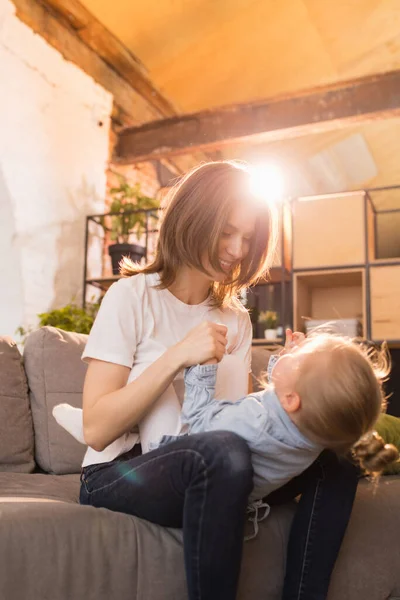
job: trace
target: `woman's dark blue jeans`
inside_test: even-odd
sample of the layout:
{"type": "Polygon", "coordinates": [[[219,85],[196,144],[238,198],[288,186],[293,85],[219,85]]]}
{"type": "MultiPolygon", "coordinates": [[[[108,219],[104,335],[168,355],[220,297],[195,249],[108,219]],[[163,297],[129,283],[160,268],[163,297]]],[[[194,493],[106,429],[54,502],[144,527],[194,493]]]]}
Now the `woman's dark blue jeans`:
{"type": "MultiPolygon", "coordinates": [[[[245,510],[248,496],[252,488],[252,472],[250,454],[246,444],[234,434],[222,431],[187,436],[144,455],[139,454],[138,447],[109,463],[87,467],[83,470],[80,500],[82,504],[88,504],[134,515],[164,526],[183,528],[185,565],[190,600],[235,600],[242,550],[245,510]]],[[[332,452],[326,451],[307,470],[283,487],[269,495],[266,500],[271,506],[287,502],[301,494],[291,530],[288,549],[286,571],[282,600],[326,600],[330,578],[351,513],[359,476],[357,468],[346,460],[337,458],[332,452]]]]}
{"type": "Polygon", "coordinates": [[[330,579],[350,517],[360,474],[358,468],[348,460],[339,457],[333,452],[326,450],[319,457],[307,470],[284,486],[268,496],[265,500],[271,505],[281,504],[301,495],[291,528],[287,553],[286,572],[282,600],[326,600],[330,579]]]}
{"type": "Polygon", "coordinates": [[[246,443],[234,433],[219,431],[186,436],[152,452],[141,455],[135,449],[111,462],[87,467],[82,470],[80,504],[88,504],[130,514],[167,527],[183,528],[185,569],[190,600],[235,600],[241,561],[247,500],[253,485],[250,452],[246,443]]]}

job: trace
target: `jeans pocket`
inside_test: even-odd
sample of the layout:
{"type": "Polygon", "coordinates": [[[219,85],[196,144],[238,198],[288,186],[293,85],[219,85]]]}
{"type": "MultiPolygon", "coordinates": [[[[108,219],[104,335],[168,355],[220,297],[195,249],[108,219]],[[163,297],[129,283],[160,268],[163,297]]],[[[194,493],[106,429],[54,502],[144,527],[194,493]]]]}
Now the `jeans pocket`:
{"type": "Polygon", "coordinates": [[[81,479],[81,483],[79,497],[79,503],[82,505],[89,505],[90,503],[90,493],[88,490],[85,478],[83,473],[82,472],[81,479]]]}
{"type": "Polygon", "coordinates": [[[104,479],[101,475],[101,471],[104,471],[105,467],[109,466],[109,463],[102,463],[100,464],[90,465],[86,467],[82,470],[81,479],[82,484],[87,494],[91,494],[92,493],[104,485],[104,479]]]}

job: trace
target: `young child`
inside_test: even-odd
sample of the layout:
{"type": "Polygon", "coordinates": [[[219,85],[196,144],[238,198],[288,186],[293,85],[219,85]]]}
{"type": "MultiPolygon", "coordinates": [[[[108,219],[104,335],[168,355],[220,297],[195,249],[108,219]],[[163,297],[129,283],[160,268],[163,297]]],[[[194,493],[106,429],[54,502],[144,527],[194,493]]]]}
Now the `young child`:
{"type": "MultiPolygon", "coordinates": [[[[263,391],[251,394],[235,402],[215,400],[214,395],[218,364],[208,364],[191,367],[185,371],[185,393],[182,416],[188,427],[189,434],[215,430],[230,430],[246,440],[252,453],[254,476],[254,488],[250,500],[261,499],[299,474],[314,462],[323,449],[330,449],[342,454],[352,451],[353,456],[367,473],[377,476],[386,466],[399,459],[399,451],[393,446],[385,443],[373,429],[385,405],[382,382],[389,372],[389,363],[384,349],[375,355],[347,338],[328,334],[319,334],[306,338],[300,333],[291,334],[290,329],[285,349],[273,366],[270,382],[263,391]]],[[[172,439],[165,436],[160,443],[167,443],[172,439]]]]}

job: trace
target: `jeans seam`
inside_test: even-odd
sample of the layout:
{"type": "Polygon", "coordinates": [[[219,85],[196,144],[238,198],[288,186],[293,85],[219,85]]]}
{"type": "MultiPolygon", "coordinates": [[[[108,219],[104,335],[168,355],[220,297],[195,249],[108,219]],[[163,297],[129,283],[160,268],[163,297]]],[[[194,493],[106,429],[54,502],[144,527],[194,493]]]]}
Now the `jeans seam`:
{"type": "Polygon", "coordinates": [[[312,526],[315,509],[315,506],[320,486],[321,480],[318,480],[314,496],[313,502],[307,534],[306,538],[306,542],[304,550],[303,562],[302,567],[300,580],[299,585],[299,592],[296,600],[301,600],[302,591],[304,574],[305,574],[305,567],[307,559],[307,549],[309,541],[311,528],[312,526]]]}
{"type": "Polygon", "coordinates": [[[204,508],[205,504],[206,492],[208,484],[207,467],[205,462],[202,456],[200,454],[200,459],[203,464],[205,473],[204,484],[203,500],[201,508],[201,515],[199,520],[198,531],[198,540],[196,562],[197,578],[198,596],[199,600],[201,600],[200,577],[199,571],[200,553],[201,537],[200,533],[202,529],[202,525],[204,516],[204,508]]]}
{"type": "Polygon", "coordinates": [[[181,449],[179,450],[175,450],[160,456],[155,457],[152,459],[127,471],[122,475],[113,481],[92,491],[93,492],[87,492],[92,495],[103,490],[112,486],[119,481],[123,479],[135,471],[137,471],[142,467],[146,466],[160,459],[164,459],[165,457],[174,455],[183,452],[187,452],[192,453],[200,457],[201,461],[203,459],[202,455],[198,451],[190,449],[181,449]]]}
{"type": "Polygon", "coordinates": [[[83,483],[85,490],[88,495],[90,495],[90,492],[87,486],[86,480],[84,478],[82,482],[83,483]]]}

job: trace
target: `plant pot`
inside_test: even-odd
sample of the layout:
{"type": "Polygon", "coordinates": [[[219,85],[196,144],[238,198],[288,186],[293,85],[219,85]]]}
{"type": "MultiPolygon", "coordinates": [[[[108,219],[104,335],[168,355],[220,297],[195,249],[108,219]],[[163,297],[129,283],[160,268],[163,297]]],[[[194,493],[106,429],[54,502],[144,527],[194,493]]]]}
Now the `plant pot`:
{"type": "Polygon", "coordinates": [[[136,244],[123,243],[125,244],[113,244],[109,246],[108,251],[111,258],[112,266],[112,271],[114,275],[119,275],[119,264],[124,256],[128,257],[134,262],[139,262],[145,256],[146,252],[146,247],[136,244]]]}
{"type": "Polygon", "coordinates": [[[264,332],[265,339],[270,340],[268,341],[273,341],[277,339],[277,329],[265,329],[264,332]]]}

